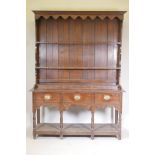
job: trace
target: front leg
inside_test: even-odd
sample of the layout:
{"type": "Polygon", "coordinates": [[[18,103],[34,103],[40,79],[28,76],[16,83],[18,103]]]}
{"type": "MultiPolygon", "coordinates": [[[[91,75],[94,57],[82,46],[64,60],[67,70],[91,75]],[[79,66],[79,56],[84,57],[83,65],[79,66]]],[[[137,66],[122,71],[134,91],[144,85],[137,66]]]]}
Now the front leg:
{"type": "Polygon", "coordinates": [[[36,110],[34,110],[33,113],[33,139],[36,139],[36,110]]]}
{"type": "Polygon", "coordinates": [[[41,123],[40,122],[40,108],[38,108],[37,111],[37,124],[41,123]]]}
{"type": "Polygon", "coordinates": [[[60,114],[60,137],[62,140],[63,136],[63,111],[61,109],[60,114]]]}
{"type": "Polygon", "coordinates": [[[118,132],[117,137],[120,141],[121,139],[121,112],[118,112],[118,132]]]}
{"type": "Polygon", "coordinates": [[[94,111],[91,111],[91,138],[93,141],[94,137],[94,111]]]}

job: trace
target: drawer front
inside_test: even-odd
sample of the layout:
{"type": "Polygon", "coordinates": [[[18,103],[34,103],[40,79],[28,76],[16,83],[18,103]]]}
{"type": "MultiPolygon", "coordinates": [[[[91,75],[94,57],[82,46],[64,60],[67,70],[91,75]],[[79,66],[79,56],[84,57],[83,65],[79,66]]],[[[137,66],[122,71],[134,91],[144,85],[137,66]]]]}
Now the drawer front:
{"type": "Polygon", "coordinates": [[[117,93],[98,93],[96,94],[95,95],[95,104],[119,104],[121,101],[121,94],[117,93]]]}
{"type": "Polygon", "coordinates": [[[66,103],[81,104],[79,103],[83,104],[87,104],[85,103],[90,104],[92,101],[92,94],[86,93],[64,93],[63,96],[63,102],[66,103]]]}
{"type": "Polygon", "coordinates": [[[34,93],[34,98],[35,102],[50,103],[56,103],[60,102],[60,94],[56,93],[34,93]]]}

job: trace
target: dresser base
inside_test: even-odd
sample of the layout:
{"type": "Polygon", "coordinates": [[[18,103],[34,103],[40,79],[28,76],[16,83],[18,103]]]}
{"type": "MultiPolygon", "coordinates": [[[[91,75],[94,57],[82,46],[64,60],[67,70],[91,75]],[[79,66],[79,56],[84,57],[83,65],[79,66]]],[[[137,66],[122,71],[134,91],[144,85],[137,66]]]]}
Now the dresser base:
{"type": "Polygon", "coordinates": [[[60,136],[62,138],[64,136],[90,136],[93,140],[94,136],[103,136],[118,137],[116,138],[121,139],[120,134],[121,136],[121,132],[119,126],[120,125],[114,124],[95,124],[94,126],[94,130],[91,129],[91,124],[73,124],[65,123],[64,122],[62,130],[60,127],[60,124],[58,123],[40,123],[36,126],[36,130],[34,130],[34,137],[35,139],[36,135],[38,136],[60,136]]]}

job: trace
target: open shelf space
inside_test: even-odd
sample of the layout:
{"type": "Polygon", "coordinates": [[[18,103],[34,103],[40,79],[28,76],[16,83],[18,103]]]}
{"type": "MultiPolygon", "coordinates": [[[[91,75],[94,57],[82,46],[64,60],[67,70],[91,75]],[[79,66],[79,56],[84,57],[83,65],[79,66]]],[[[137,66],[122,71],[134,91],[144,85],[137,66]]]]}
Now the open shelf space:
{"type": "MultiPolygon", "coordinates": [[[[91,124],[73,124],[65,123],[64,122],[62,131],[64,136],[76,136],[90,136],[91,134],[91,124]]],[[[60,135],[60,124],[58,123],[41,123],[37,125],[36,129],[36,133],[39,135],[60,135]]],[[[95,125],[94,131],[94,135],[102,136],[106,135],[105,136],[111,135],[115,136],[117,135],[119,130],[118,131],[118,126],[115,124],[95,124],[94,127],[95,125]]]]}

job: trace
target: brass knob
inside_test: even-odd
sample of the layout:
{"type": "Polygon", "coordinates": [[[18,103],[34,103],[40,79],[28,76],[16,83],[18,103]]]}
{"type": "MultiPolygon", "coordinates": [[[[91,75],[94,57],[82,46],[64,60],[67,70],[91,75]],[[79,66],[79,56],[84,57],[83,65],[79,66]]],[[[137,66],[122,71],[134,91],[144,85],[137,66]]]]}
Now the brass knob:
{"type": "Polygon", "coordinates": [[[81,99],[80,95],[75,95],[74,98],[76,101],[80,100],[81,99]]]}
{"type": "Polygon", "coordinates": [[[44,98],[46,100],[50,100],[51,98],[51,96],[49,95],[45,95],[44,98]]]}
{"type": "Polygon", "coordinates": [[[104,100],[108,101],[109,100],[111,99],[111,96],[109,95],[104,95],[104,100]]]}

